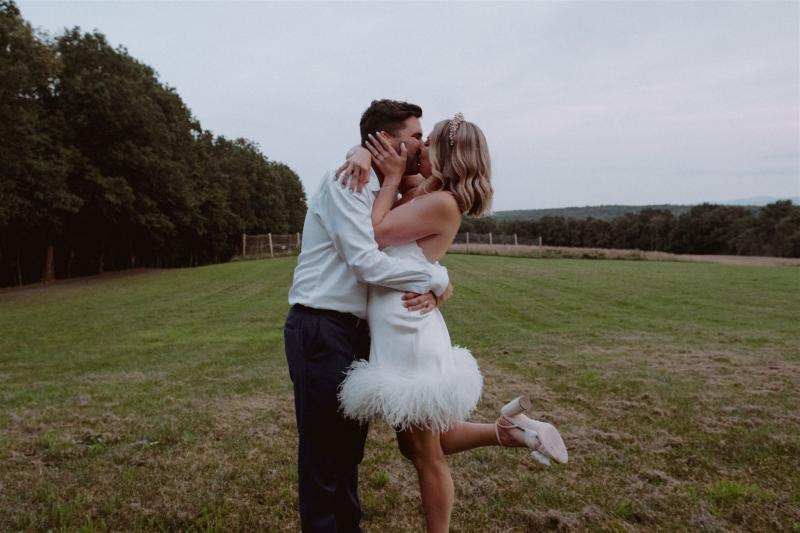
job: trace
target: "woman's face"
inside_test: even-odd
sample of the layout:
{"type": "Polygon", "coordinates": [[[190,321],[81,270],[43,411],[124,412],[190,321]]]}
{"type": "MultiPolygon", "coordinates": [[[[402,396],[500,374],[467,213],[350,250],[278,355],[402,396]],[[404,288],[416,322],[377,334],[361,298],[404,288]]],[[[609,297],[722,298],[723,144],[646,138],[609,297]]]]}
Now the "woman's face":
{"type": "Polygon", "coordinates": [[[420,148],[419,159],[419,173],[425,177],[429,177],[432,173],[429,153],[430,147],[430,136],[424,142],[420,148]]]}

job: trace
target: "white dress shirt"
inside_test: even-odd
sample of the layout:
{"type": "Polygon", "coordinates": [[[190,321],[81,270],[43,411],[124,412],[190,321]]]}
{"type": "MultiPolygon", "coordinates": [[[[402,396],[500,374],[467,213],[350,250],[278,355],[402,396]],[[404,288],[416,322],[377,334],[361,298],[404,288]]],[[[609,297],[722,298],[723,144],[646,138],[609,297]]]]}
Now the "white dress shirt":
{"type": "Polygon", "coordinates": [[[381,186],[373,169],[368,184],[361,193],[352,192],[333,179],[333,173],[328,171],[310,202],[304,222],[302,244],[289,295],[289,305],[300,304],[313,308],[333,310],[352,314],[366,320],[368,284],[379,285],[407,292],[425,293],[431,290],[438,295],[443,294],[449,283],[446,269],[437,263],[433,264],[408,259],[392,258],[380,250],[374,238],[371,216],[372,207],[381,186]]]}

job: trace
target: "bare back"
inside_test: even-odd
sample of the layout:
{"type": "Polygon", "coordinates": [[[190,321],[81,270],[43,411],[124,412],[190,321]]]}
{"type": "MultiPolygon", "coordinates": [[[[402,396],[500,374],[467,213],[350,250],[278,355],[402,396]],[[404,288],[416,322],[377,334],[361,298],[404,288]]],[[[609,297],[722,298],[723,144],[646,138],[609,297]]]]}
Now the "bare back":
{"type": "Polygon", "coordinates": [[[419,245],[427,259],[431,262],[439,261],[448,251],[458,231],[459,225],[449,228],[442,228],[442,233],[436,234],[417,240],[417,244],[419,245]]]}

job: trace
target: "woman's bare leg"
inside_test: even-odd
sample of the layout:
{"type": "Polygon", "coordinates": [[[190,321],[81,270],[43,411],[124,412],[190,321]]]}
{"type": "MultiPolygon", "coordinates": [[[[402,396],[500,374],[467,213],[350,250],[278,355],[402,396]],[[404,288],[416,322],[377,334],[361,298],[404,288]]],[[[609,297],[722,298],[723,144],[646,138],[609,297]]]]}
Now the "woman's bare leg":
{"type": "MultiPolygon", "coordinates": [[[[457,425],[448,431],[440,434],[440,441],[443,452],[448,455],[484,446],[499,446],[495,424],[485,424],[465,422],[457,425]]],[[[519,435],[513,435],[512,432],[521,433],[518,429],[499,428],[499,434],[503,446],[512,447],[524,446],[524,442],[519,435]]]]}
{"type": "Polygon", "coordinates": [[[397,432],[398,443],[402,454],[413,462],[418,474],[422,503],[428,533],[446,533],[449,529],[450,515],[453,507],[454,491],[454,486],[444,453],[441,446],[439,434],[428,430],[410,429],[397,432]]]}

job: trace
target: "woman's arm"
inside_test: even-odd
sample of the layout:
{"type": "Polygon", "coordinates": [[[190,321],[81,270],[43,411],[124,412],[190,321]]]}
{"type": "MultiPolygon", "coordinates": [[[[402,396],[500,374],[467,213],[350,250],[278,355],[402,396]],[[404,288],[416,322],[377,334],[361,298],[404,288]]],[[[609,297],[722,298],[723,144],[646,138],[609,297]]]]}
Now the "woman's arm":
{"type": "Polygon", "coordinates": [[[369,181],[372,158],[370,152],[364,147],[358,145],[351,148],[346,155],[346,161],[335,171],[334,180],[341,179],[341,183],[343,188],[350,185],[351,192],[358,191],[360,193],[369,181]]]}
{"type": "Polygon", "coordinates": [[[399,155],[382,135],[376,140],[370,135],[370,146],[376,166],[384,176],[383,184],[372,208],[372,220],[375,238],[380,247],[410,242],[432,235],[438,235],[446,228],[459,222],[461,215],[456,201],[450,194],[443,192],[422,195],[414,202],[403,203],[392,208],[395,203],[405,167],[407,151],[404,144],[401,145],[401,151],[399,155]]]}
{"type": "Polygon", "coordinates": [[[384,176],[381,188],[376,198],[371,212],[373,229],[377,228],[392,208],[397,200],[398,191],[402,180],[407,158],[407,151],[404,143],[401,144],[400,153],[396,152],[383,135],[378,134],[379,141],[369,133],[367,144],[375,159],[375,164],[384,176]]]}
{"type": "Polygon", "coordinates": [[[395,204],[394,207],[402,205],[425,193],[418,186],[426,179],[420,174],[415,175],[410,175],[404,176],[399,187],[399,191],[402,196],[395,204]]]}

